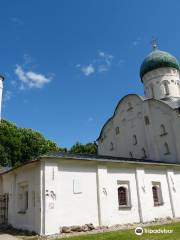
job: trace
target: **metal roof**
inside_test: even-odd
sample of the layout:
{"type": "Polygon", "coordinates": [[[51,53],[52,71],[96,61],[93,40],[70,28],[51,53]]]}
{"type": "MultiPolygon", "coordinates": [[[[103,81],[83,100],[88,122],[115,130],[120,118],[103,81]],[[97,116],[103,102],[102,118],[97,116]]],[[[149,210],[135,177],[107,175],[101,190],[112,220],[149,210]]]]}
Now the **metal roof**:
{"type": "Polygon", "coordinates": [[[146,57],[141,65],[140,70],[140,76],[142,81],[143,76],[147,73],[158,68],[165,67],[169,67],[174,68],[178,70],[180,70],[180,68],[178,60],[173,56],[169,53],[164,51],[161,51],[157,49],[155,49],[146,57]]]}
{"type": "Polygon", "coordinates": [[[164,98],[160,100],[159,101],[164,103],[168,105],[173,109],[176,109],[180,107],[180,97],[168,97],[164,98]]]}
{"type": "Polygon", "coordinates": [[[68,152],[51,152],[40,156],[36,159],[32,161],[27,162],[19,166],[14,168],[8,169],[6,171],[0,172],[0,176],[13,171],[27,165],[32,164],[39,162],[44,159],[48,159],[50,160],[55,159],[64,160],[76,160],[100,162],[110,162],[114,163],[133,164],[159,165],[162,166],[175,166],[180,167],[180,163],[173,162],[173,163],[168,162],[158,161],[147,159],[138,159],[134,158],[118,157],[108,156],[92,154],[71,153],[68,152]]]}
{"type": "Polygon", "coordinates": [[[79,160],[95,161],[104,162],[110,162],[129,163],[136,163],[149,164],[168,165],[179,165],[180,167],[180,163],[175,163],[177,162],[171,163],[161,161],[157,161],[149,159],[139,159],[135,158],[117,157],[109,156],[93,154],[85,154],[64,152],[53,152],[40,156],[40,159],[47,158],[53,159],[51,158],[60,159],[79,160]]]}

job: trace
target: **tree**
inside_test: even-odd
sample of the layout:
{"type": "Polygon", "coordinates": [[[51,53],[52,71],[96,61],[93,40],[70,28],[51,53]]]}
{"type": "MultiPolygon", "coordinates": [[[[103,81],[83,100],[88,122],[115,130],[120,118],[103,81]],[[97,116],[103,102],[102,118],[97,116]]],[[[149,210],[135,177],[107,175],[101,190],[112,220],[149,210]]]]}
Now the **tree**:
{"type": "Polygon", "coordinates": [[[70,150],[70,152],[77,153],[83,153],[96,154],[97,152],[97,145],[96,143],[92,143],[82,144],[78,142],[72,146],[70,150]]]}
{"type": "Polygon", "coordinates": [[[18,128],[16,125],[5,120],[1,120],[0,125],[0,165],[3,166],[14,166],[18,164],[24,163],[30,160],[34,159],[40,155],[45,153],[54,151],[57,152],[64,151],[68,151],[64,148],[61,148],[57,146],[57,144],[52,141],[48,140],[46,140],[43,136],[43,135],[38,132],[31,129],[22,128],[18,128]]]}
{"type": "MultiPolygon", "coordinates": [[[[49,152],[67,152],[67,149],[59,147],[56,143],[50,140],[45,139],[45,137],[40,133],[32,129],[24,128],[19,128],[14,124],[10,122],[5,120],[1,120],[0,123],[0,165],[5,166],[14,167],[36,158],[40,155],[45,154],[49,152]]],[[[69,152],[78,153],[82,153],[97,154],[97,144],[93,143],[82,144],[78,142],[72,146],[69,152]]]]}

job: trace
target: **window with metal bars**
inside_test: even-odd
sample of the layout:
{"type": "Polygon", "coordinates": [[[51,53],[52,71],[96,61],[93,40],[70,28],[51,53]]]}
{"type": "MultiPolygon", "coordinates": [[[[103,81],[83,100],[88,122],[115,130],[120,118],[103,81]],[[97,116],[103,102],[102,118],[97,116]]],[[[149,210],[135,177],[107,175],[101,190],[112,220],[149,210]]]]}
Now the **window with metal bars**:
{"type": "Polygon", "coordinates": [[[156,206],[163,205],[163,201],[162,196],[161,187],[160,183],[154,183],[152,187],[152,192],[153,196],[154,206],[156,206]]]}
{"type": "Polygon", "coordinates": [[[124,206],[128,204],[127,193],[127,189],[126,188],[121,186],[121,187],[118,188],[118,196],[119,206],[123,206],[122,205],[124,206]]]}

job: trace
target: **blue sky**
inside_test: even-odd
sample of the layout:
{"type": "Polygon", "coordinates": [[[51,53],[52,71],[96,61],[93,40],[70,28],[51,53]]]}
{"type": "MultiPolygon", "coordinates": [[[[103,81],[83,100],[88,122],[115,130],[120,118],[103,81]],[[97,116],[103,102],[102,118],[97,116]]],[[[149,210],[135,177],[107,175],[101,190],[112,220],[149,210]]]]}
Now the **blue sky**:
{"type": "Polygon", "coordinates": [[[151,50],[150,42],[153,36],[157,36],[159,48],[170,52],[180,58],[180,2],[176,0],[169,1],[153,0],[149,1],[111,0],[36,0],[27,1],[15,0],[1,0],[0,28],[1,32],[0,51],[0,71],[6,78],[4,89],[3,110],[3,118],[13,122],[19,126],[36,129],[52,140],[64,147],[70,147],[77,141],[84,143],[96,140],[104,123],[112,114],[118,101],[125,95],[129,93],[135,93],[143,95],[143,87],[139,79],[139,68],[143,59],[151,50]]]}

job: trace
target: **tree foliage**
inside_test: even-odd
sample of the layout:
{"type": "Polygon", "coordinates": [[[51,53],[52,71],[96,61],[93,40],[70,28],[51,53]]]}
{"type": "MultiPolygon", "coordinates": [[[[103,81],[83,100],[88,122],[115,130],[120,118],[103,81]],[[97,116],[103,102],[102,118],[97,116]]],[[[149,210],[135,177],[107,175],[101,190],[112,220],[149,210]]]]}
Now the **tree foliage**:
{"type": "MultiPolygon", "coordinates": [[[[10,122],[5,120],[1,120],[0,123],[0,165],[5,166],[14,167],[36,158],[40,155],[44,154],[48,152],[66,152],[67,150],[66,148],[62,148],[52,141],[46,139],[43,135],[38,132],[31,129],[25,128],[19,128],[14,124],[10,122]]],[[[82,144],[78,142],[70,148],[69,152],[78,153],[84,153],[97,154],[97,144],[93,143],[82,144]]]]}
{"type": "Polygon", "coordinates": [[[97,152],[97,147],[96,143],[92,143],[82,144],[78,142],[72,146],[70,150],[70,152],[77,153],[85,153],[96,154],[97,152]]]}
{"type": "Polygon", "coordinates": [[[24,163],[37,157],[42,154],[44,154],[48,152],[57,151],[67,151],[65,150],[67,149],[58,147],[57,144],[52,141],[48,140],[45,139],[43,135],[38,132],[31,129],[22,128],[18,128],[16,125],[5,120],[1,120],[0,125],[0,165],[3,166],[14,166],[19,164],[24,163]]]}

